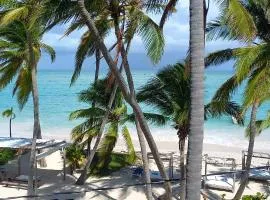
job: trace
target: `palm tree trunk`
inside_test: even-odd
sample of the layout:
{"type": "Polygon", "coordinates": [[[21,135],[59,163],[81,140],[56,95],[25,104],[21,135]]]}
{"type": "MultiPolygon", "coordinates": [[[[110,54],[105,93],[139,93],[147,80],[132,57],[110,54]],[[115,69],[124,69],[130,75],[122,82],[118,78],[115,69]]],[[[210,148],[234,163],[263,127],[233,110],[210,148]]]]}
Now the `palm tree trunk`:
{"type": "Polygon", "coordinates": [[[12,124],[12,119],[11,117],[9,123],[10,135],[10,139],[12,136],[12,132],[11,128],[12,124]]]}
{"type": "Polygon", "coordinates": [[[147,141],[160,172],[162,177],[165,179],[165,187],[167,194],[167,199],[171,199],[171,189],[168,176],[165,171],[165,169],[161,159],[155,143],[150,131],[143,114],[141,109],[139,105],[134,97],[132,98],[133,95],[129,93],[128,89],[127,89],[125,81],[123,77],[118,70],[117,67],[109,53],[101,37],[100,36],[98,31],[90,15],[86,9],[84,4],[84,0],[78,0],[78,4],[81,12],[82,17],[85,19],[85,22],[88,27],[90,31],[92,31],[94,36],[96,39],[96,43],[98,47],[101,51],[110,69],[115,76],[123,95],[125,99],[131,106],[132,107],[135,114],[138,118],[141,128],[147,141]]]}
{"type": "MultiPolygon", "coordinates": [[[[96,83],[98,79],[99,75],[100,65],[100,58],[101,60],[100,50],[98,49],[96,49],[96,55],[95,53],[96,59],[96,67],[95,72],[94,83],[96,83]]],[[[93,101],[92,106],[93,107],[95,107],[95,101],[93,101]]]]}
{"type": "Polygon", "coordinates": [[[91,148],[92,137],[89,137],[87,140],[87,156],[89,157],[90,156],[91,148]]]}
{"type": "Polygon", "coordinates": [[[33,66],[31,70],[32,84],[32,93],[34,108],[34,121],[33,136],[31,150],[30,159],[29,163],[30,163],[29,175],[28,180],[28,195],[33,195],[33,177],[35,168],[36,156],[36,141],[41,131],[40,129],[39,116],[38,94],[37,86],[36,73],[36,66],[33,66]]]}
{"type": "Polygon", "coordinates": [[[186,188],[186,200],[200,200],[201,177],[202,159],[203,137],[204,111],[204,92],[203,88],[204,70],[204,8],[202,0],[190,0],[190,48],[191,80],[191,108],[190,129],[188,141],[187,171],[186,188]]]}
{"type": "Polygon", "coordinates": [[[118,86],[119,85],[115,82],[107,107],[107,110],[101,124],[97,138],[94,146],[91,152],[89,158],[88,156],[87,162],[82,173],[79,178],[76,182],[77,185],[83,185],[85,182],[87,178],[87,172],[90,167],[91,164],[98,147],[99,144],[101,140],[103,132],[109,116],[113,102],[115,98],[116,93],[118,86]]]}
{"type": "Polygon", "coordinates": [[[179,144],[180,160],[180,174],[181,172],[180,176],[181,180],[180,178],[180,199],[185,199],[186,197],[186,175],[185,158],[185,139],[179,139],[179,144]]]}
{"type": "Polygon", "coordinates": [[[146,146],[144,136],[140,127],[138,120],[136,118],[136,124],[137,132],[141,149],[144,172],[144,176],[146,185],[146,196],[148,200],[152,200],[153,199],[152,192],[151,181],[149,168],[149,164],[147,154],[146,146]]]}
{"type": "MultiPolygon", "coordinates": [[[[96,84],[98,80],[99,75],[100,63],[100,52],[97,48],[95,53],[96,59],[96,67],[95,71],[94,84],[96,84]]],[[[92,138],[88,138],[87,143],[87,157],[91,156],[90,155],[91,148],[91,144],[92,138]]],[[[92,107],[94,108],[96,103],[95,99],[92,103],[92,107]]]]}
{"type": "Polygon", "coordinates": [[[246,161],[246,165],[245,171],[241,179],[241,183],[233,199],[235,200],[239,200],[241,197],[243,193],[248,182],[249,174],[249,172],[251,165],[252,158],[254,146],[256,133],[257,132],[256,125],[256,116],[258,107],[258,103],[256,102],[255,101],[252,107],[250,122],[250,135],[249,139],[248,152],[246,161]]]}
{"type": "Polygon", "coordinates": [[[100,54],[100,50],[98,49],[96,49],[96,64],[95,75],[95,79],[94,80],[96,84],[97,79],[98,81],[100,66],[100,59],[101,55],[100,54]]]}
{"type": "Polygon", "coordinates": [[[28,192],[27,190],[28,195],[32,195],[34,194],[33,185],[33,178],[35,166],[36,158],[36,141],[38,137],[41,137],[41,133],[39,117],[39,101],[38,94],[37,79],[36,75],[37,71],[37,68],[33,50],[32,42],[32,38],[29,32],[27,36],[28,41],[29,55],[29,67],[31,67],[32,90],[32,94],[34,111],[34,119],[33,136],[31,149],[29,165],[28,187],[28,192]]]}

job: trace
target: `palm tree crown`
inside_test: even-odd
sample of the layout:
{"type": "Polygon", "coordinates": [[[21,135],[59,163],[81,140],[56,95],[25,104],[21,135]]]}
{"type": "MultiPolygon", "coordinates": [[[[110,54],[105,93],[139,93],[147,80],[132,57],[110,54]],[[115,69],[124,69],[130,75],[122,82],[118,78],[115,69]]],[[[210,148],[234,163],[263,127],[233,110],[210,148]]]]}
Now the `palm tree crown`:
{"type": "MultiPolygon", "coordinates": [[[[85,146],[87,140],[91,139],[97,135],[103,119],[106,113],[107,109],[107,103],[109,99],[112,88],[108,88],[107,83],[108,79],[99,80],[95,83],[88,89],[82,91],[79,95],[79,101],[89,104],[90,108],[81,109],[75,111],[70,114],[70,119],[84,119],[86,120],[74,128],[73,127],[72,133],[72,137],[75,143],[85,146]],[[96,103],[95,107],[91,107],[93,101],[97,102],[96,103]]],[[[124,124],[128,121],[132,120],[132,115],[128,115],[127,111],[127,107],[119,89],[117,89],[116,96],[113,105],[108,118],[107,125],[108,128],[106,133],[101,142],[99,149],[98,149],[100,157],[99,166],[108,164],[106,161],[109,157],[115,146],[119,135],[119,128],[122,127],[121,131],[126,144],[129,155],[130,161],[131,163],[136,159],[135,152],[129,132],[127,126],[124,124]]]]}
{"type": "MultiPolygon", "coordinates": [[[[23,108],[29,97],[32,91],[31,68],[29,61],[29,50],[27,44],[27,30],[24,23],[20,21],[16,21],[8,25],[0,27],[0,50],[1,48],[0,57],[1,58],[0,65],[0,90],[4,88],[9,84],[16,78],[14,85],[13,94],[17,94],[17,99],[21,109],[23,108]]],[[[55,53],[52,47],[46,44],[41,41],[41,34],[42,30],[41,27],[36,27],[32,29],[33,41],[33,48],[36,62],[38,62],[42,52],[48,53],[51,57],[52,62],[55,58],[55,53]]]]}

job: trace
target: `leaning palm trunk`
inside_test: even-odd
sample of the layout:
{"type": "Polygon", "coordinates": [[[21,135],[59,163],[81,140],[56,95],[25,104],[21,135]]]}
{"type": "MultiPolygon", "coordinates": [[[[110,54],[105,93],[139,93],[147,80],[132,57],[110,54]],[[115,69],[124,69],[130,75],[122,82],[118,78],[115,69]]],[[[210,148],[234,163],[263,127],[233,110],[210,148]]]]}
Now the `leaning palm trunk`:
{"type": "Polygon", "coordinates": [[[204,67],[204,21],[203,0],[190,0],[190,53],[191,75],[191,94],[190,129],[188,141],[187,168],[186,191],[186,200],[200,200],[201,176],[202,159],[203,137],[204,111],[204,101],[203,103],[204,96],[203,89],[204,67]]]}
{"type": "Polygon", "coordinates": [[[12,136],[12,117],[10,117],[9,123],[10,135],[10,139],[12,136]]]}
{"type": "Polygon", "coordinates": [[[100,57],[101,57],[99,49],[96,49],[96,56],[95,54],[96,58],[96,62],[95,77],[94,82],[96,83],[98,79],[99,75],[100,63],[100,57]]]}
{"type": "Polygon", "coordinates": [[[235,200],[239,200],[241,197],[243,193],[248,182],[249,174],[249,172],[251,165],[252,158],[254,146],[256,133],[256,116],[258,107],[258,103],[256,102],[255,101],[252,107],[250,122],[250,134],[249,139],[248,152],[247,156],[245,172],[244,172],[242,177],[240,186],[237,191],[233,199],[235,200]]]}
{"type": "MultiPolygon", "coordinates": [[[[132,100],[133,98],[136,103],[137,103],[136,100],[135,89],[133,80],[129,64],[127,58],[127,54],[124,48],[122,46],[121,51],[121,53],[126,74],[130,92],[132,100]]],[[[160,158],[159,154],[155,154],[156,158],[155,161],[163,178],[166,180],[164,184],[166,191],[166,199],[171,199],[171,188],[170,184],[168,180],[169,180],[168,176],[165,171],[162,160],[160,158]]],[[[140,108],[137,104],[136,108],[132,108],[134,112],[136,117],[136,123],[138,123],[137,130],[138,131],[141,133],[142,133],[141,124],[144,120],[144,122],[147,127],[148,128],[147,124],[142,113],[142,111],[140,111],[143,119],[140,120],[138,116],[138,110],[136,114],[136,112],[135,109],[140,109],[140,108]],[[138,129],[139,127],[139,131],[138,129]]],[[[146,173],[146,181],[149,181],[148,178],[150,179],[149,167],[148,166],[148,170],[146,166],[145,171],[145,172],[149,174],[148,176],[146,173]]],[[[150,187],[146,189],[149,196],[151,189],[150,187]]],[[[152,146],[155,150],[158,153],[157,147],[156,146],[152,146]]],[[[145,146],[144,141],[142,142],[144,143],[140,143],[141,147],[145,146]]],[[[150,132],[146,133],[151,135],[149,136],[152,136],[149,129],[147,130],[150,132]]],[[[154,142],[153,138],[152,138],[154,145],[156,145],[154,142]]],[[[150,148],[153,154],[153,151],[150,146],[150,148]]],[[[152,197],[152,191],[151,193],[151,199],[152,197]]],[[[146,164],[148,165],[148,159],[147,162],[146,164]]],[[[147,154],[146,152],[146,156],[147,158],[147,154]]],[[[144,128],[146,128],[145,125],[144,128]]]]}
{"type": "Polygon", "coordinates": [[[98,31],[90,15],[86,9],[84,4],[84,0],[78,0],[78,2],[82,17],[85,19],[85,22],[91,32],[92,32],[96,39],[96,42],[97,46],[101,51],[110,69],[116,78],[117,81],[124,97],[126,101],[130,104],[133,109],[134,112],[137,117],[140,124],[142,130],[150,148],[157,165],[161,174],[161,175],[165,180],[165,187],[167,194],[167,199],[171,199],[171,189],[168,176],[165,171],[165,169],[157,149],[157,147],[151,134],[141,109],[136,100],[134,96],[129,93],[127,88],[123,77],[119,72],[102,39],[100,36],[98,31]]]}
{"type": "Polygon", "coordinates": [[[138,136],[141,149],[142,159],[143,163],[144,175],[146,186],[146,196],[148,200],[152,200],[153,199],[152,192],[151,181],[149,168],[149,164],[147,154],[146,146],[144,136],[140,127],[138,120],[136,118],[136,127],[138,136]]]}
{"type": "MultiPolygon", "coordinates": [[[[95,58],[96,56],[96,67],[95,72],[94,83],[96,83],[99,77],[100,63],[101,56],[100,54],[100,50],[98,49],[96,49],[95,58]]],[[[95,101],[93,101],[92,106],[93,107],[95,107],[95,101]]]]}
{"type": "MultiPolygon", "coordinates": [[[[96,84],[99,76],[100,62],[100,52],[97,48],[95,53],[96,59],[96,67],[95,71],[94,84],[96,84]]],[[[89,158],[91,149],[91,144],[92,138],[88,138],[87,143],[87,155],[89,158]]],[[[96,103],[95,100],[92,103],[92,107],[94,108],[96,103]]]]}
{"type": "MultiPolygon", "coordinates": [[[[135,117],[135,122],[138,136],[141,149],[144,172],[144,176],[146,185],[146,196],[148,200],[152,200],[153,199],[152,192],[151,181],[149,168],[149,164],[147,154],[146,146],[144,137],[137,117],[135,117]]],[[[121,55],[125,69],[128,81],[129,88],[131,96],[135,98],[135,92],[134,85],[130,70],[129,64],[127,58],[127,51],[125,51],[125,48],[123,44],[121,32],[119,27],[118,18],[114,17],[115,34],[117,38],[120,50],[121,55]]],[[[127,49],[128,51],[130,44],[130,40],[127,45],[127,49]]],[[[123,33],[124,26],[124,22],[123,25],[122,31],[123,33]]]]}
{"type": "Polygon", "coordinates": [[[87,158],[87,162],[82,173],[79,178],[76,182],[77,185],[83,185],[85,182],[87,178],[87,174],[88,170],[89,169],[95,154],[97,150],[99,144],[101,140],[104,129],[106,124],[108,120],[109,115],[112,107],[113,102],[115,98],[116,92],[118,88],[118,84],[115,82],[107,107],[107,110],[101,124],[96,141],[94,146],[91,152],[89,157],[87,158]]]}
{"type": "Polygon", "coordinates": [[[33,177],[35,168],[36,156],[36,142],[37,138],[41,136],[41,132],[39,118],[39,106],[38,93],[37,82],[36,73],[37,71],[36,66],[33,49],[32,44],[32,40],[30,34],[28,34],[28,39],[29,55],[29,63],[31,68],[32,88],[32,93],[34,109],[34,119],[33,136],[31,150],[29,165],[28,187],[28,195],[32,195],[34,194],[33,185],[33,177]]]}

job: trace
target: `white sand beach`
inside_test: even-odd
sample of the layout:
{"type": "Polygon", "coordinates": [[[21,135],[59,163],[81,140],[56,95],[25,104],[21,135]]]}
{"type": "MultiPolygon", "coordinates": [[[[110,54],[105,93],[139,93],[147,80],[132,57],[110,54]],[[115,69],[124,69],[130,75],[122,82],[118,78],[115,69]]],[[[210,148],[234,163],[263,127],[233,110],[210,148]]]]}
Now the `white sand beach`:
{"type": "MultiPolygon", "coordinates": [[[[143,186],[126,186],[136,184],[143,182],[143,178],[134,178],[131,176],[132,172],[130,168],[125,168],[106,177],[90,177],[84,186],[79,186],[74,184],[79,175],[80,174],[69,175],[68,173],[65,182],[63,179],[63,175],[62,170],[63,166],[63,162],[61,158],[60,151],[57,151],[46,158],[48,166],[45,168],[38,167],[37,175],[41,177],[41,185],[38,189],[37,194],[41,196],[36,199],[108,199],[124,199],[137,200],[146,199],[143,186]],[[117,189],[92,191],[92,189],[101,188],[112,188],[121,187],[117,189]],[[62,192],[67,194],[56,194],[62,192]],[[65,192],[76,192],[71,194],[65,192]]],[[[209,144],[204,144],[204,153],[206,153],[210,156],[227,157],[231,157],[236,159],[238,167],[238,170],[241,163],[241,148],[209,144]]],[[[17,186],[12,188],[1,184],[0,189],[1,193],[0,195],[1,199],[4,199],[12,197],[17,197],[26,195],[26,189],[17,188],[17,186]]],[[[255,194],[258,192],[269,194],[269,187],[268,183],[263,183],[250,181],[245,191],[245,194],[255,194]]],[[[176,157],[178,154],[177,148],[178,148],[177,140],[176,142],[169,141],[157,141],[158,150],[163,153],[175,152],[176,157]]],[[[217,200],[222,194],[226,194],[225,199],[231,199],[234,193],[214,190],[208,190],[216,196],[217,200]]],[[[164,192],[162,185],[154,185],[153,187],[154,194],[158,195],[164,192]]],[[[124,146],[119,142],[116,148],[118,151],[125,150],[124,146]]],[[[138,142],[134,141],[136,150],[139,150],[138,142]]],[[[178,168],[178,163],[174,161],[175,168],[178,168]]],[[[255,160],[254,166],[260,162],[256,161],[255,160]]],[[[239,182],[239,180],[236,185],[236,191],[239,182]]],[[[7,164],[11,166],[14,165],[14,161],[13,164],[7,164]]],[[[27,199],[23,197],[17,199],[27,199]]]]}

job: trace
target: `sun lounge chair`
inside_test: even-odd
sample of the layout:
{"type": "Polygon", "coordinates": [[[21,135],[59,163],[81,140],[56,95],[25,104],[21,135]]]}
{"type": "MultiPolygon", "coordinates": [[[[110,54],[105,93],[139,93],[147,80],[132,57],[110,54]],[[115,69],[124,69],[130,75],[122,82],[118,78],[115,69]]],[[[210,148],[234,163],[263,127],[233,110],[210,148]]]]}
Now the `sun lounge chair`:
{"type": "Polygon", "coordinates": [[[132,174],[133,177],[142,177],[142,176],[144,172],[143,167],[139,166],[139,167],[134,168],[132,174]]]}
{"type": "MultiPolygon", "coordinates": [[[[265,181],[270,180],[270,172],[269,168],[270,168],[269,164],[270,158],[270,154],[262,152],[253,152],[252,159],[253,157],[253,160],[257,158],[262,160],[262,159],[266,160],[266,163],[264,163],[264,166],[257,166],[251,169],[250,168],[249,175],[249,179],[260,181],[265,181]]],[[[246,168],[245,164],[247,155],[248,153],[247,151],[243,151],[242,154],[242,169],[245,170],[246,168]]],[[[258,163],[255,164],[258,165],[258,163]]],[[[260,163],[261,165],[263,164],[261,163],[260,163]]]]}
{"type": "MultiPolygon", "coordinates": [[[[2,181],[1,184],[5,185],[7,187],[15,187],[22,188],[27,187],[28,183],[28,176],[26,175],[20,175],[14,178],[9,178],[5,181],[2,181]]],[[[39,175],[37,178],[33,177],[34,183],[35,184],[37,184],[37,187],[40,187],[40,182],[41,180],[39,175]]]]}
{"type": "Polygon", "coordinates": [[[251,169],[249,173],[249,178],[253,180],[265,181],[270,180],[270,171],[267,169],[251,169]]]}
{"type": "Polygon", "coordinates": [[[234,179],[225,175],[209,175],[211,176],[207,176],[206,180],[204,181],[204,185],[209,188],[213,189],[217,189],[222,190],[229,191],[233,192],[234,190],[234,179]]]}
{"type": "Polygon", "coordinates": [[[229,173],[224,174],[212,175],[207,175],[207,165],[211,164],[220,167],[230,167],[229,171],[235,171],[235,167],[236,167],[235,163],[235,159],[231,158],[207,157],[209,156],[207,155],[205,155],[205,174],[203,182],[204,188],[208,188],[213,189],[222,190],[234,192],[235,186],[236,173],[228,174],[229,173]]]}
{"type": "MultiPolygon", "coordinates": [[[[169,153],[163,154],[160,154],[160,157],[164,164],[166,169],[166,173],[167,173],[169,178],[174,178],[174,172],[176,172],[176,168],[174,171],[173,162],[173,152],[169,153]]],[[[155,162],[154,163],[153,155],[150,153],[148,153],[148,157],[150,173],[150,177],[152,181],[159,181],[163,180],[163,179],[155,162]]]]}

